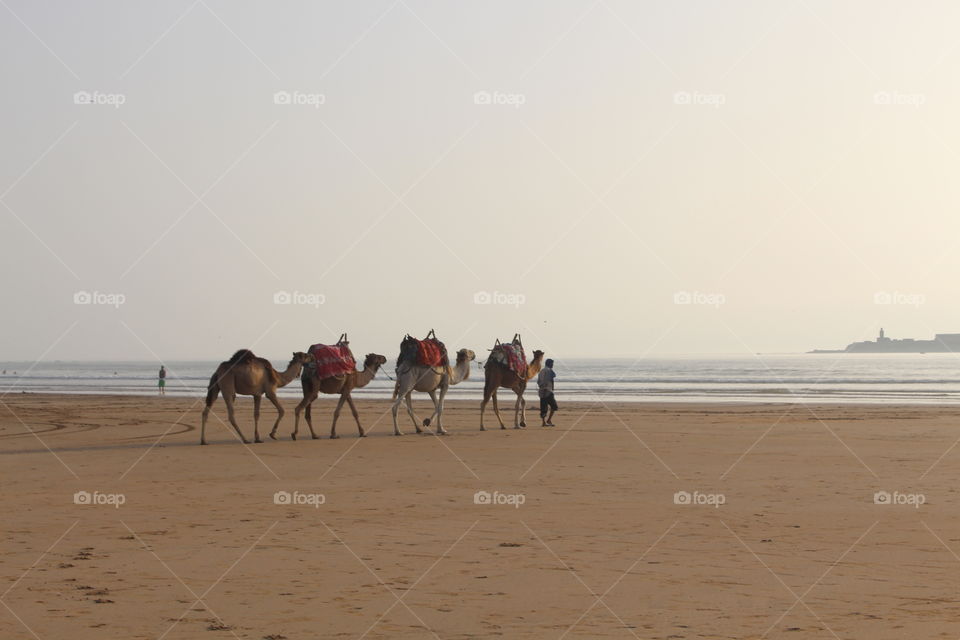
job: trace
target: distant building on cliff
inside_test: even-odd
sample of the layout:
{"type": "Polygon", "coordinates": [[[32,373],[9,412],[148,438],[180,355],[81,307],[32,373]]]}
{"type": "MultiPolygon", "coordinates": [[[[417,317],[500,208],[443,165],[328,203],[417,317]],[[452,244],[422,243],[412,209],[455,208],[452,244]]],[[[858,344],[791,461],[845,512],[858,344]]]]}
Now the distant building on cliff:
{"type": "Polygon", "coordinates": [[[844,350],[814,350],[809,353],[934,353],[953,352],[960,353],[960,333],[938,334],[931,340],[918,340],[910,338],[898,339],[892,339],[885,336],[885,330],[881,328],[877,340],[850,343],[844,350]]]}

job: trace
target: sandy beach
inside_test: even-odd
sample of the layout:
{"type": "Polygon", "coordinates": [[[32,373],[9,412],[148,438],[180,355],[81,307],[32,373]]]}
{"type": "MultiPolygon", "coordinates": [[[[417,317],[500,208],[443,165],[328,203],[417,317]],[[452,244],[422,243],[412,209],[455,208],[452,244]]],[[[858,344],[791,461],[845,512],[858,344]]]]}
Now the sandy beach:
{"type": "MultiPolygon", "coordinates": [[[[956,514],[956,409],[932,407],[635,404],[609,406],[565,405],[556,427],[479,431],[475,404],[451,403],[445,422],[451,436],[415,435],[407,419],[404,438],[393,437],[386,401],[360,401],[360,412],[371,436],[359,440],[348,413],[338,426],[343,438],[290,441],[293,403],[280,429],[283,440],[245,447],[214,418],[209,447],[198,446],[200,407],[193,399],[32,395],[4,397],[0,426],[4,534],[0,563],[0,638],[358,638],[417,637],[860,638],[945,637],[957,634],[960,530],[956,514]],[[904,504],[875,504],[878,490],[904,504]]],[[[245,398],[238,413],[246,434],[252,435],[252,404],[245,398]]],[[[325,437],[333,402],[326,397],[316,414],[325,437]]],[[[275,415],[266,410],[264,433],[275,415]]]]}

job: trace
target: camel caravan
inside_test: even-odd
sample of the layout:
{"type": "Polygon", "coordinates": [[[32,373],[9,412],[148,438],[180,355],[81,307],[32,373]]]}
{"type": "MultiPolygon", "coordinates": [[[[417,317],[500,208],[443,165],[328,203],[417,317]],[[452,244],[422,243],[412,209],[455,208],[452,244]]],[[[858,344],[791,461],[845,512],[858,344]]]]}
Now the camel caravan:
{"type": "MultiPolygon", "coordinates": [[[[277,410],[277,416],[269,435],[274,441],[285,411],[277,399],[276,390],[300,377],[303,398],[294,409],[294,428],[290,439],[297,440],[302,413],[313,440],[319,438],[312,423],[311,406],[320,394],[339,395],[330,430],[330,439],[338,438],[336,427],[343,405],[348,405],[356,423],[359,437],[367,436],[351,394],[353,390],[367,386],[387,362],[386,356],[370,353],[364,357],[362,370],[358,370],[345,333],[332,345],[314,344],[305,352],[295,352],[285,371],[277,371],[268,360],[256,356],[249,349],[241,349],[217,367],[210,380],[201,422],[201,444],[206,445],[205,430],[209,413],[218,396],[222,394],[227,410],[228,421],[244,444],[249,444],[236,421],[234,404],[237,394],[254,396],[254,443],[261,443],[259,424],[261,398],[265,395],[277,410]]],[[[403,403],[417,433],[422,433],[436,421],[436,435],[449,434],[442,424],[444,399],[450,387],[469,379],[472,362],[477,359],[474,351],[464,348],[458,350],[452,362],[444,345],[432,329],[422,341],[407,334],[401,342],[395,370],[395,382],[391,409],[395,436],[404,435],[398,425],[399,406],[403,403]],[[434,407],[430,417],[420,420],[413,409],[412,396],[414,391],[428,394],[434,407]]],[[[501,387],[516,393],[514,408],[514,429],[526,428],[524,394],[528,381],[536,377],[543,367],[544,351],[534,350],[532,359],[527,362],[520,335],[516,334],[510,342],[496,341],[484,366],[485,383],[480,410],[480,430],[485,431],[483,417],[487,403],[492,399],[494,412],[501,429],[506,429],[498,408],[497,392],[501,387]]]]}

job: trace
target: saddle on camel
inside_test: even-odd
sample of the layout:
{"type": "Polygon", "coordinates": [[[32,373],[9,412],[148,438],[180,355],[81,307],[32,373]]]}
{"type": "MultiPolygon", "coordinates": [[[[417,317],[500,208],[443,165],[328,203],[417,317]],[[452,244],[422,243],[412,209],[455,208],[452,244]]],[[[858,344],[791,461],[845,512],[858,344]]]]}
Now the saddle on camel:
{"type": "Polygon", "coordinates": [[[397,361],[397,368],[404,364],[411,366],[449,367],[449,360],[446,348],[443,342],[436,338],[434,330],[432,328],[423,340],[419,340],[407,334],[400,345],[400,354],[397,361]]]}
{"type": "Polygon", "coordinates": [[[497,338],[495,345],[490,351],[489,359],[499,363],[505,366],[519,377],[525,379],[527,376],[528,366],[525,354],[519,334],[515,334],[513,340],[508,343],[503,343],[497,338]]]}
{"type": "Polygon", "coordinates": [[[315,376],[320,379],[335,377],[340,378],[356,370],[356,361],[350,349],[346,332],[340,336],[335,345],[315,344],[310,346],[308,352],[316,358],[313,363],[307,364],[308,368],[312,368],[315,376]]]}

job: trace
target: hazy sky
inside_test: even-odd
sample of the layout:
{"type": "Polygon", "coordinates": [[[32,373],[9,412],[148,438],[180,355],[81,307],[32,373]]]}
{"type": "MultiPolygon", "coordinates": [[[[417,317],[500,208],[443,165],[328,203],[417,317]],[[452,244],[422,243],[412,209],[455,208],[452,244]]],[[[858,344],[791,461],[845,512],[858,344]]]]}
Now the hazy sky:
{"type": "Polygon", "coordinates": [[[515,332],[556,357],[799,351],[872,337],[881,325],[894,337],[960,332],[958,203],[960,156],[960,5],[954,2],[521,2],[384,1],[344,2],[35,2],[4,0],[0,5],[0,130],[0,279],[3,295],[0,359],[211,359],[245,346],[274,360],[349,331],[355,351],[395,355],[403,333],[436,329],[449,346],[484,350],[515,332]]]}

